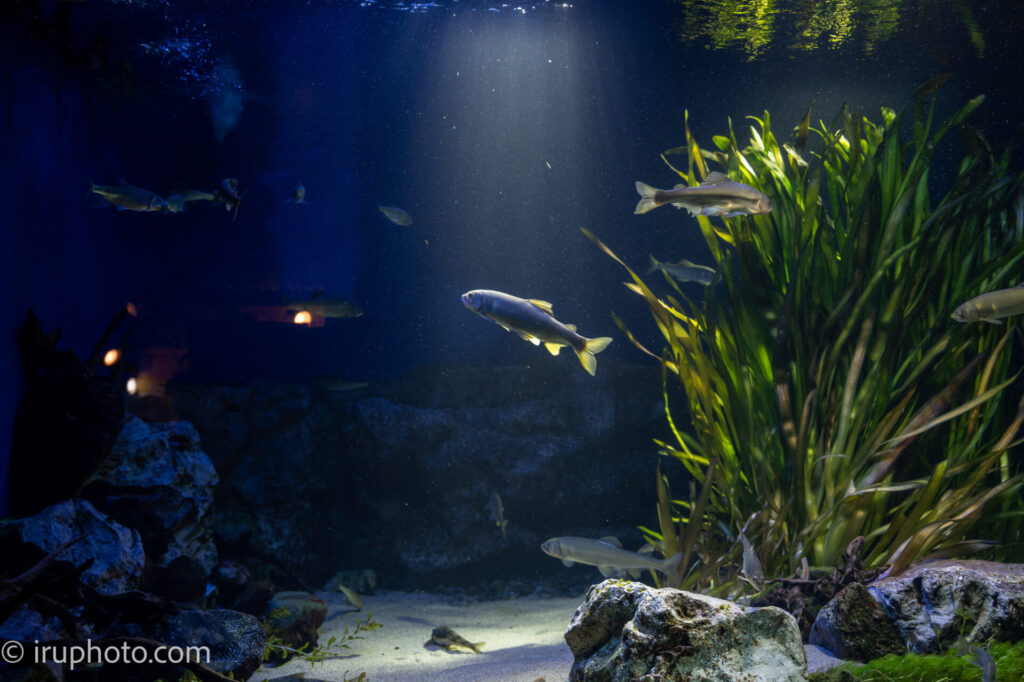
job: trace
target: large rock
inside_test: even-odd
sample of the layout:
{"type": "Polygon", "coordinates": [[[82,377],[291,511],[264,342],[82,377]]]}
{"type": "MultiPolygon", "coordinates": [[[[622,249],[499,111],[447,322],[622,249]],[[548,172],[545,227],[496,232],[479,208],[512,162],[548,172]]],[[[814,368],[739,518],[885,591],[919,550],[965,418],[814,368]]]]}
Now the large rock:
{"type": "Polygon", "coordinates": [[[742,607],[730,602],[670,588],[656,589],[634,582],[608,580],[591,588],[584,602],[576,611],[565,634],[565,638],[575,656],[569,680],[593,682],[625,682],[638,679],[705,680],[748,682],[773,682],[806,680],[806,660],[798,626],[790,615],[775,607],[756,608],[742,607]]]}
{"type": "Polygon", "coordinates": [[[270,631],[280,639],[282,644],[293,649],[298,649],[307,644],[311,650],[318,645],[318,631],[327,616],[327,607],[324,600],[309,593],[294,591],[288,591],[275,594],[268,604],[266,622],[270,631]]]}
{"type": "MultiPolygon", "coordinates": [[[[946,649],[962,636],[979,643],[993,637],[1005,641],[1015,641],[1024,637],[1024,565],[968,560],[964,561],[938,561],[914,567],[897,577],[884,578],[871,584],[867,591],[886,615],[886,624],[875,619],[847,618],[848,609],[826,607],[821,611],[812,631],[811,643],[823,646],[838,654],[835,643],[828,641],[828,633],[841,632],[844,641],[873,639],[881,629],[890,629],[899,635],[905,648],[915,653],[928,653],[946,649]]],[[[879,651],[874,654],[880,656],[889,651],[879,651]]]]}
{"type": "Polygon", "coordinates": [[[201,450],[198,432],[186,421],[151,425],[135,417],[128,417],[107,459],[82,487],[81,495],[122,524],[139,531],[148,557],[160,568],[166,568],[174,562],[180,575],[185,560],[196,563],[207,576],[217,563],[217,551],[213,541],[211,509],[217,476],[209,457],[201,450]]]}
{"type": "Polygon", "coordinates": [[[906,652],[906,647],[897,629],[889,620],[884,610],[867,588],[861,584],[855,583],[843,589],[819,611],[811,629],[809,642],[827,650],[839,658],[866,662],[890,653],[901,654],[906,652]]]}
{"type": "Polygon", "coordinates": [[[266,640],[266,635],[258,620],[251,615],[223,609],[203,610],[188,610],[169,617],[157,631],[156,638],[165,644],[182,647],[208,647],[210,652],[209,666],[220,673],[242,680],[248,679],[262,663],[266,640]]]}
{"type": "Polygon", "coordinates": [[[105,594],[114,594],[137,589],[143,572],[145,557],[139,532],[121,525],[98,510],[88,500],[72,499],[52,505],[33,517],[6,522],[0,533],[0,563],[15,561],[31,564],[74,538],[83,538],[59,554],[56,560],[80,565],[90,559],[94,562],[82,575],[82,582],[105,594]]]}
{"type": "MultiPolygon", "coordinates": [[[[440,583],[464,585],[475,576],[510,579],[538,571],[559,572],[563,567],[539,553],[539,544],[553,535],[601,536],[625,532],[625,544],[639,544],[637,509],[649,508],[654,498],[653,473],[658,458],[651,438],[667,437],[658,368],[602,361],[595,378],[570,361],[556,367],[436,367],[424,369],[390,385],[372,385],[352,398],[303,386],[257,385],[249,387],[172,386],[178,414],[194,423],[220,476],[215,530],[224,556],[245,561],[244,554],[283,564],[317,586],[341,568],[356,565],[375,568],[386,588],[433,589],[440,583]],[[501,495],[508,524],[505,538],[485,510],[491,491],[501,495]],[[580,490],[586,490],[587,505],[580,505],[580,490]]],[[[597,571],[579,567],[580,582],[598,579],[597,571]]]]}

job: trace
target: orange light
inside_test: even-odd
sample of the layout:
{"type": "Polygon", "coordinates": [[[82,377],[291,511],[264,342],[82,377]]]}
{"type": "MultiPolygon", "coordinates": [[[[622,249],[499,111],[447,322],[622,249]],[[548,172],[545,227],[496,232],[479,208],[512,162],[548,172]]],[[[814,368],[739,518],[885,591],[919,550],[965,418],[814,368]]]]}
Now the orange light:
{"type": "Polygon", "coordinates": [[[296,313],[292,321],[296,324],[310,324],[312,321],[312,316],[310,312],[304,310],[296,313]]]}
{"type": "Polygon", "coordinates": [[[125,309],[128,314],[134,317],[137,316],[137,307],[130,301],[125,304],[125,309]]]}
{"type": "Polygon", "coordinates": [[[126,385],[126,390],[128,394],[133,396],[137,393],[138,387],[138,383],[135,377],[132,377],[127,380],[126,385]]]}
{"type": "Polygon", "coordinates": [[[104,356],[103,362],[107,367],[112,366],[117,363],[121,356],[121,352],[117,349],[109,349],[104,356]]]}

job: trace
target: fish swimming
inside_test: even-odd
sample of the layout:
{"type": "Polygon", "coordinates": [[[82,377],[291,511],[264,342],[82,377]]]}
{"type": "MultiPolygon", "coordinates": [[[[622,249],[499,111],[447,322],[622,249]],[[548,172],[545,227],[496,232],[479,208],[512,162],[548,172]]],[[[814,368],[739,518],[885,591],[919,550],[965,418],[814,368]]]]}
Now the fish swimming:
{"type": "Polygon", "coordinates": [[[485,645],[485,642],[480,642],[474,643],[468,641],[448,626],[440,626],[433,629],[430,639],[423,646],[428,646],[432,644],[444,648],[449,651],[455,651],[459,648],[467,649],[475,653],[480,653],[480,649],[485,645]]]}
{"type": "Polygon", "coordinates": [[[411,226],[413,222],[411,215],[406,211],[398,207],[390,206],[379,206],[379,211],[385,215],[392,223],[402,226],[411,226]]]}
{"type": "Polygon", "coordinates": [[[1001,319],[1007,317],[1024,313],[1024,282],[1016,287],[989,292],[973,298],[960,305],[951,315],[952,319],[961,322],[973,322],[980,321],[995,324],[1002,324],[1001,319]]]}
{"type": "Polygon", "coordinates": [[[976,658],[967,660],[982,669],[982,682],[996,682],[996,664],[989,651],[989,645],[984,649],[971,645],[970,648],[976,658]]]}
{"type": "Polygon", "coordinates": [[[341,299],[321,299],[313,301],[296,301],[289,304],[289,310],[300,311],[308,311],[311,315],[326,318],[350,318],[362,316],[363,310],[358,305],[341,299]]]}
{"type": "Polygon", "coordinates": [[[744,531],[740,531],[740,538],[743,547],[742,556],[743,557],[742,568],[740,577],[747,582],[759,592],[764,590],[765,584],[763,569],[762,565],[755,552],[752,545],[745,535],[744,531]]]}
{"type": "Polygon", "coordinates": [[[176,189],[175,193],[183,197],[184,203],[188,203],[200,201],[207,201],[214,202],[217,198],[215,194],[198,190],[190,189],[176,189]]]}
{"type": "Polygon", "coordinates": [[[605,349],[612,341],[609,336],[589,339],[578,334],[574,326],[563,324],[554,318],[551,304],[545,301],[519,298],[502,292],[490,290],[472,290],[462,295],[461,300],[466,307],[509,331],[514,331],[522,338],[536,345],[543,344],[552,355],[558,355],[561,346],[569,346],[576,354],[585,370],[593,376],[596,371],[596,354],[605,349]]]}
{"type": "Polygon", "coordinates": [[[227,211],[233,211],[233,221],[237,218],[237,214],[241,199],[245,192],[239,194],[239,184],[237,178],[224,178],[217,189],[213,193],[215,203],[222,203],[227,211]]]}
{"type": "Polygon", "coordinates": [[[495,522],[500,529],[503,540],[506,536],[506,529],[508,522],[505,517],[503,505],[499,494],[492,491],[490,494],[489,503],[484,507],[490,511],[489,518],[495,522]]]}
{"type": "Polygon", "coordinates": [[[297,205],[305,203],[306,189],[301,183],[295,186],[291,192],[287,200],[292,202],[297,205]]]}
{"type": "Polygon", "coordinates": [[[636,188],[641,197],[635,209],[635,214],[643,214],[655,208],[668,204],[687,209],[692,215],[733,217],[749,214],[764,214],[772,210],[769,198],[761,192],[747,185],[732,181],[723,173],[715,171],[709,174],[706,179],[697,186],[688,187],[679,185],[670,190],[657,189],[642,182],[636,182],[636,188]]]}
{"type": "Polygon", "coordinates": [[[115,186],[106,186],[91,184],[89,192],[95,194],[105,200],[98,205],[105,205],[112,204],[119,210],[128,210],[142,212],[164,211],[167,207],[167,201],[149,190],[129,185],[126,181],[119,179],[115,186]]]}
{"type": "Polygon", "coordinates": [[[705,286],[710,285],[716,272],[713,268],[696,264],[683,258],[677,263],[670,263],[659,261],[650,254],[651,266],[647,273],[659,270],[680,282],[695,282],[705,286]]]}
{"type": "Polygon", "coordinates": [[[166,210],[170,213],[179,213],[185,210],[186,203],[184,198],[181,194],[175,193],[166,198],[167,205],[166,210]]]}
{"type": "Polygon", "coordinates": [[[613,576],[618,570],[629,571],[633,577],[639,577],[641,569],[656,570],[675,582],[681,579],[681,570],[682,552],[666,559],[660,559],[623,549],[615,537],[606,537],[599,540],[569,536],[552,538],[544,542],[541,546],[542,551],[551,556],[561,559],[564,565],[571,566],[575,562],[596,566],[605,577],[613,576]]]}

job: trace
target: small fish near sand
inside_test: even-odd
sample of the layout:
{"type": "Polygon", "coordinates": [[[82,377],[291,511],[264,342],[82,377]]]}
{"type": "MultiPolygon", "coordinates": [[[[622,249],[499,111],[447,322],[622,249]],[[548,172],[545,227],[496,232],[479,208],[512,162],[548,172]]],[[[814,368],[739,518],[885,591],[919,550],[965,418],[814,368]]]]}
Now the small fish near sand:
{"type": "Polygon", "coordinates": [[[411,226],[413,222],[411,215],[403,209],[395,206],[384,206],[382,205],[378,207],[380,212],[386,216],[388,220],[397,225],[402,226],[411,226]]]}
{"type": "Polygon", "coordinates": [[[669,190],[658,189],[641,182],[636,182],[636,188],[641,197],[635,209],[635,214],[642,214],[661,206],[668,204],[687,209],[691,215],[720,216],[727,218],[743,215],[765,214],[772,210],[769,198],[761,192],[750,186],[730,180],[728,176],[716,171],[709,174],[706,179],[697,186],[688,187],[679,185],[669,190]]]}
{"type": "Polygon", "coordinates": [[[481,648],[487,643],[483,642],[472,643],[464,638],[447,625],[434,628],[432,632],[431,637],[424,645],[426,647],[431,645],[435,645],[443,648],[449,651],[455,652],[464,649],[476,653],[480,653],[481,648]]]}
{"type": "Polygon", "coordinates": [[[1024,313],[1024,282],[1016,287],[989,292],[973,298],[960,305],[951,315],[953,320],[964,323],[973,322],[986,322],[992,324],[1002,324],[1002,319],[1008,317],[1024,313]]]}
{"type": "Polygon", "coordinates": [[[536,345],[543,344],[552,355],[558,355],[562,346],[568,346],[575,352],[585,370],[592,376],[596,373],[596,354],[604,350],[612,341],[611,337],[586,338],[577,333],[575,326],[564,324],[554,318],[551,304],[543,300],[521,298],[497,291],[480,289],[467,292],[460,297],[464,305],[474,312],[496,323],[507,331],[514,331],[522,338],[536,345]]]}
{"type": "Polygon", "coordinates": [[[149,190],[131,185],[124,180],[118,179],[114,186],[91,184],[89,193],[97,195],[95,206],[99,207],[113,205],[120,211],[127,210],[139,212],[155,212],[167,210],[167,201],[149,190]]]}
{"type": "Polygon", "coordinates": [[[651,266],[647,274],[656,271],[661,271],[681,283],[688,282],[694,282],[706,286],[711,284],[716,272],[713,268],[696,264],[686,259],[682,259],[676,263],[661,262],[650,254],[651,266]]]}
{"type": "Polygon", "coordinates": [[[678,553],[669,558],[659,559],[643,554],[623,549],[615,537],[606,537],[599,540],[569,536],[552,538],[544,542],[541,546],[542,551],[551,556],[561,559],[564,565],[571,566],[576,562],[599,567],[599,571],[607,578],[619,571],[627,571],[634,577],[639,577],[641,571],[645,569],[657,570],[672,581],[680,580],[682,553],[678,553]]]}
{"type": "Polygon", "coordinates": [[[505,539],[508,522],[505,517],[503,504],[500,495],[496,492],[490,492],[489,502],[484,508],[489,510],[489,517],[500,529],[503,539],[505,539]]]}

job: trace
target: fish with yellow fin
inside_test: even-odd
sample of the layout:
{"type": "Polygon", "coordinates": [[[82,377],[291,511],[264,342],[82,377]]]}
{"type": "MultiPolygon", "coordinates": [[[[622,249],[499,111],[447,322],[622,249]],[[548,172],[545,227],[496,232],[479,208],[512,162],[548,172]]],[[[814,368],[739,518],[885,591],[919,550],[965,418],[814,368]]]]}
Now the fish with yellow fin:
{"type": "Polygon", "coordinates": [[[575,352],[585,370],[593,376],[596,371],[596,354],[604,350],[612,341],[611,337],[588,338],[581,336],[573,325],[566,325],[554,318],[551,304],[543,300],[521,298],[499,291],[479,289],[470,291],[462,295],[461,300],[467,308],[497,324],[508,331],[514,331],[522,338],[536,345],[543,345],[553,355],[558,355],[562,346],[568,346],[575,352]]]}

